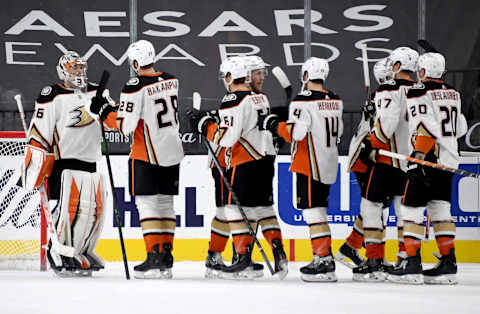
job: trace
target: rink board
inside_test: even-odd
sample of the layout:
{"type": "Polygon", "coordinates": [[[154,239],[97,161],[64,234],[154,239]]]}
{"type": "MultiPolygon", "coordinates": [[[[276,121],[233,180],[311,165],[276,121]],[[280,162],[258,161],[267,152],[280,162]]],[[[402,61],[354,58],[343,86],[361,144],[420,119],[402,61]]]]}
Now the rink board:
{"type": "MultiPolygon", "coordinates": [[[[203,155],[197,156],[186,156],[182,163],[180,179],[180,194],[174,198],[175,210],[177,217],[177,226],[174,247],[174,255],[177,260],[203,260],[206,255],[210,233],[210,223],[215,213],[213,182],[210,171],[207,167],[207,157],[203,155]]],[[[276,176],[274,180],[274,201],[283,235],[285,248],[291,260],[304,261],[311,259],[312,250],[308,238],[308,231],[300,211],[294,207],[295,179],[288,170],[290,163],[290,156],[278,156],[276,167],[276,176]]],[[[452,198],[452,214],[457,226],[457,238],[456,245],[459,262],[480,262],[480,211],[480,185],[478,179],[456,176],[453,181],[452,198]]],[[[348,162],[346,157],[340,157],[339,161],[337,182],[331,187],[328,212],[332,235],[333,252],[335,252],[350,232],[354,221],[359,212],[360,193],[354,175],[347,172],[348,162]]],[[[117,195],[119,200],[119,210],[124,227],[123,231],[129,260],[140,260],[144,258],[145,252],[137,210],[134,201],[128,193],[128,179],[127,156],[112,156],[111,158],[117,195]]],[[[110,261],[122,260],[118,237],[118,230],[114,223],[111,198],[106,202],[108,214],[97,252],[110,261]]],[[[393,259],[397,249],[395,219],[393,208],[391,207],[387,233],[387,258],[393,259]]],[[[478,157],[462,157],[460,168],[479,173],[480,161],[478,157]]],[[[423,255],[426,262],[435,262],[431,252],[436,251],[434,238],[431,234],[431,241],[423,246],[423,255]]],[[[101,172],[107,173],[105,162],[99,164],[101,172]]],[[[226,256],[230,256],[231,247],[230,242],[227,246],[226,256]]],[[[261,255],[257,251],[254,258],[260,261],[261,255]]],[[[272,256],[268,248],[266,252],[272,256]]],[[[261,243],[268,247],[267,242],[261,243]]]]}

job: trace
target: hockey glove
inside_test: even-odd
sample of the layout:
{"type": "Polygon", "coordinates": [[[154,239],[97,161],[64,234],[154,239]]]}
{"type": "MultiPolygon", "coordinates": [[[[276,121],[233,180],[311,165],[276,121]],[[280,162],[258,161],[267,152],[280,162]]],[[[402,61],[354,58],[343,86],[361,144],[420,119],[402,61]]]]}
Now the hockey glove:
{"type": "Polygon", "coordinates": [[[376,162],[376,158],[378,150],[373,148],[369,139],[365,138],[362,142],[360,151],[359,158],[363,163],[369,166],[371,166],[376,162]]]}
{"type": "Polygon", "coordinates": [[[190,125],[192,130],[197,133],[204,135],[206,135],[207,127],[209,123],[217,123],[219,122],[219,118],[215,111],[211,113],[212,112],[205,111],[201,111],[193,109],[187,112],[187,115],[190,121],[190,125]]]}
{"type": "MultiPolygon", "coordinates": [[[[430,186],[431,182],[427,177],[425,170],[425,167],[419,164],[411,162],[408,162],[407,167],[407,173],[409,180],[415,181],[419,181],[426,185],[427,187],[430,186]]],[[[417,152],[413,152],[410,156],[414,158],[423,160],[425,155],[423,153],[417,152]]]]}
{"type": "Polygon", "coordinates": [[[270,114],[268,115],[259,115],[257,124],[260,130],[266,130],[271,132],[273,136],[278,137],[277,128],[280,121],[279,117],[275,114],[270,114]]]}
{"type": "Polygon", "coordinates": [[[101,121],[104,121],[107,117],[110,112],[114,112],[118,109],[115,105],[115,101],[110,97],[108,92],[105,90],[101,98],[96,96],[91,99],[90,110],[93,113],[99,115],[101,121]]]}

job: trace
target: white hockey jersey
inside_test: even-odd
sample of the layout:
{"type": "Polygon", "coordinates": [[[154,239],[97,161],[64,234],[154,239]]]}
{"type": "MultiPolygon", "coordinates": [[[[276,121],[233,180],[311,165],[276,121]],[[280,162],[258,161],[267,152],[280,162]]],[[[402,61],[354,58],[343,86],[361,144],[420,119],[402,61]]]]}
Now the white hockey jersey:
{"type": "MultiPolygon", "coordinates": [[[[375,123],[372,132],[371,141],[372,147],[406,155],[411,149],[408,139],[408,125],[406,107],[406,96],[408,91],[414,84],[413,80],[396,79],[394,84],[383,84],[377,89],[375,97],[376,111],[375,123]]],[[[381,163],[388,164],[406,171],[406,162],[391,158],[382,155],[378,155],[376,161],[381,163]]]]}
{"type": "Polygon", "coordinates": [[[126,135],[134,132],[134,139],[131,147],[130,158],[165,167],[177,164],[183,159],[184,153],[179,134],[178,105],[178,97],[179,81],[173,76],[167,73],[158,72],[150,75],[141,76],[130,79],[123,88],[120,97],[120,105],[117,117],[119,124],[119,130],[122,134],[126,135]]]}
{"type": "Polygon", "coordinates": [[[225,155],[225,161],[228,167],[233,167],[249,161],[262,159],[265,155],[275,155],[276,151],[273,142],[272,136],[269,131],[259,130],[257,125],[259,114],[268,114],[270,106],[267,97],[263,94],[256,94],[251,91],[238,91],[231,93],[227,93],[224,97],[219,111],[220,121],[219,127],[213,125],[209,125],[209,133],[215,130],[213,141],[219,145],[226,148],[225,155]]]}
{"type": "Polygon", "coordinates": [[[295,97],[295,99],[290,103],[288,124],[292,125],[291,130],[291,135],[292,143],[291,150],[292,162],[290,170],[293,172],[301,173],[325,184],[332,184],[336,181],[338,164],[338,151],[337,147],[338,139],[343,135],[343,123],[342,119],[343,107],[343,102],[338,96],[329,91],[304,91],[295,97]]]}
{"type": "Polygon", "coordinates": [[[438,163],[454,168],[458,168],[458,146],[457,139],[462,136],[467,132],[467,125],[466,120],[461,111],[461,103],[460,94],[452,87],[439,80],[432,80],[414,86],[408,91],[407,100],[409,123],[409,131],[412,148],[423,152],[423,147],[418,147],[420,144],[415,141],[418,136],[426,136],[434,139],[434,144],[433,148],[435,155],[438,159],[438,163]]]}
{"type": "Polygon", "coordinates": [[[92,97],[94,97],[98,86],[89,82],[86,93],[67,89],[62,85],[53,85],[44,87],[36,101],[35,106],[35,111],[30,125],[28,139],[30,144],[41,147],[55,154],[55,159],[76,159],[87,162],[95,162],[101,158],[101,142],[102,138],[100,124],[96,116],[90,113],[89,109],[92,97]]]}

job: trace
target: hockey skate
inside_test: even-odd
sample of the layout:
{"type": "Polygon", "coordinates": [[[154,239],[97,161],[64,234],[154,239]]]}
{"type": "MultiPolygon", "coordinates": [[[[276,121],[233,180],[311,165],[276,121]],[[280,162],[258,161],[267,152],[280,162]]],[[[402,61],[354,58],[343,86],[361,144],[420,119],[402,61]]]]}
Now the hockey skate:
{"type": "Polygon", "coordinates": [[[457,266],[456,262],[455,251],[452,247],[448,255],[442,256],[438,254],[433,254],[440,260],[433,268],[422,271],[425,284],[434,284],[453,285],[458,283],[456,276],[457,270],[457,266]]]}
{"type": "MultiPolygon", "coordinates": [[[[264,276],[264,267],[261,263],[257,263],[253,261],[252,260],[246,271],[244,272],[248,272],[250,273],[247,277],[260,278],[264,276]]],[[[232,258],[232,265],[235,264],[238,260],[239,256],[236,252],[236,251],[234,246],[232,242],[232,249],[233,253],[232,258]]]]}
{"type": "Polygon", "coordinates": [[[275,274],[276,272],[281,280],[282,280],[287,276],[288,272],[288,262],[286,256],[286,254],[284,250],[283,245],[280,239],[276,239],[272,240],[273,253],[275,262],[275,274]]]}
{"type": "Polygon", "coordinates": [[[147,253],[147,257],[146,261],[141,264],[134,267],[135,274],[134,277],[140,279],[172,279],[172,274],[171,270],[173,265],[173,257],[171,253],[171,243],[164,243],[162,252],[159,252],[159,244],[155,245],[152,253],[147,253]]]}
{"type": "MultiPolygon", "coordinates": [[[[258,278],[253,271],[253,264],[251,258],[252,250],[252,246],[247,246],[245,254],[238,254],[238,258],[229,266],[224,267],[222,273],[222,279],[251,279],[258,278]]],[[[262,266],[262,276],[263,274],[263,264],[262,266]]]]}
{"type": "Polygon", "coordinates": [[[76,259],[57,254],[57,258],[52,257],[54,256],[52,255],[57,253],[51,251],[50,247],[47,250],[47,258],[49,262],[51,268],[58,277],[65,278],[75,277],[80,275],[79,271],[81,270],[81,265],[76,259]],[[55,261],[59,256],[61,263],[62,264],[58,265],[55,261]]]}
{"type": "Polygon", "coordinates": [[[394,267],[398,267],[402,262],[402,261],[408,257],[407,253],[405,252],[407,251],[400,251],[395,255],[397,256],[397,260],[394,266],[394,267]]]}
{"type": "Polygon", "coordinates": [[[300,268],[301,276],[301,280],[308,282],[336,282],[337,278],[335,274],[335,263],[333,257],[329,255],[322,257],[314,254],[313,261],[309,264],[300,268]]]}
{"type": "Polygon", "coordinates": [[[383,263],[383,259],[368,259],[363,262],[360,266],[353,268],[353,281],[370,282],[381,282],[385,281],[387,275],[384,271],[383,263]]]}
{"type": "Polygon", "coordinates": [[[334,258],[339,262],[347,267],[353,270],[356,266],[360,266],[361,263],[364,262],[364,259],[360,254],[358,250],[353,248],[345,242],[340,248],[338,252],[335,254],[334,258]],[[353,262],[348,262],[347,258],[351,260],[353,262]]]}
{"type": "Polygon", "coordinates": [[[409,256],[401,261],[400,265],[394,267],[394,269],[388,274],[387,280],[391,282],[405,284],[423,284],[422,267],[420,253],[420,249],[415,256],[409,256]]]}
{"type": "Polygon", "coordinates": [[[220,278],[221,276],[221,272],[225,266],[223,259],[220,252],[216,252],[208,251],[208,253],[207,258],[205,263],[206,269],[205,274],[205,278],[211,279],[220,278]]]}

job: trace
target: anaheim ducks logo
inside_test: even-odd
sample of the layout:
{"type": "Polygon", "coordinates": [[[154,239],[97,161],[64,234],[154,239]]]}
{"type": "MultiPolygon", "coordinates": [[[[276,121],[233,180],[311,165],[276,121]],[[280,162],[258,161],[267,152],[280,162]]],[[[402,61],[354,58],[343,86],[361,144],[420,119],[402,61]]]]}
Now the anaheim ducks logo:
{"type": "Polygon", "coordinates": [[[84,127],[89,125],[95,121],[92,116],[88,113],[84,106],[81,106],[69,112],[72,114],[72,123],[67,127],[84,127]]]}

